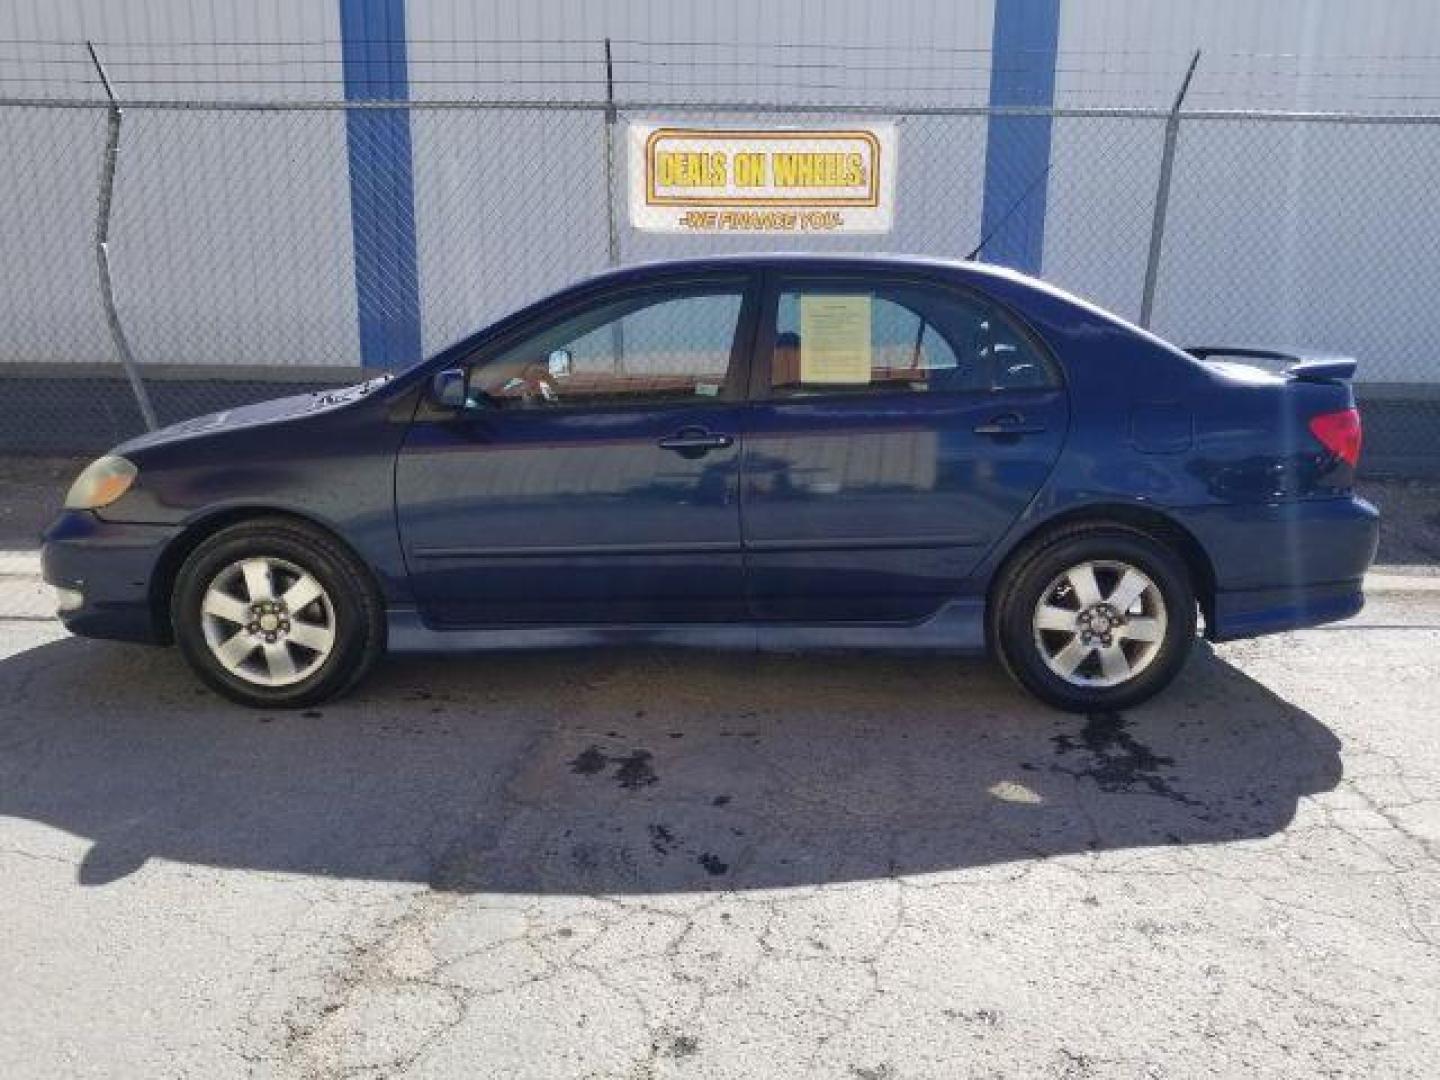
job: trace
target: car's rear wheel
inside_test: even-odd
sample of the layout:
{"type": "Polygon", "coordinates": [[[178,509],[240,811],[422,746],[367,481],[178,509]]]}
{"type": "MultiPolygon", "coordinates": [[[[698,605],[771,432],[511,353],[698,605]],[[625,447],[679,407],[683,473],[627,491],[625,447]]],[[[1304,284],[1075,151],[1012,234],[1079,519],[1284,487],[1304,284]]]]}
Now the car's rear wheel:
{"type": "Polygon", "coordinates": [[[1173,551],[1146,534],[1122,526],[1090,526],[1062,531],[1034,546],[1014,564],[997,592],[991,632],[1004,665],[1021,684],[1044,701],[1068,711],[1099,711],[1134,706],[1164,688],[1182,668],[1196,632],[1196,601],[1186,565],[1173,551]]]}
{"type": "Polygon", "coordinates": [[[178,573],[170,606],[175,638],[187,661],[208,685],[233,700],[256,707],[304,707],[332,698],[356,683],[383,649],[384,616],[366,573],[358,561],[322,531],[289,519],[267,518],[243,522],[220,531],[203,541],[188,557],[178,573]]]}

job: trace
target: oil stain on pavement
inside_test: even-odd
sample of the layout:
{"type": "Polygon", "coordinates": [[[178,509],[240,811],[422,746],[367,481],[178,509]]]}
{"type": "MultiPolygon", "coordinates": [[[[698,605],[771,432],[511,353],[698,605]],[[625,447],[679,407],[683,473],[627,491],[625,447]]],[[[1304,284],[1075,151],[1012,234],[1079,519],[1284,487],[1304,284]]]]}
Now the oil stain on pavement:
{"type": "Polygon", "coordinates": [[[1056,735],[1051,740],[1059,756],[1075,753],[1087,753],[1090,761],[1080,766],[1050,765],[1051,770],[1077,778],[1089,778],[1104,793],[1126,793],[1141,789],[1187,806],[1198,805],[1196,801],[1175,788],[1163,771],[1176,765],[1173,758],[1157,754],[1133,736],[1126,716],[1117,712],[1091,713],[1077,737],[1067,733],[1056,735]]]}
{"type": "Polygon", "coordinates": [[[590,776],[601,774],[608,766],[615,765],[614,778],[621,788],[635,790],[657,783],[658,779],[653,767],[653,755],[649,750],[635,749],[623,756],[608,755],[597,746],[592,745],[571,761],[571,771],[577,775],[590,776]]]}

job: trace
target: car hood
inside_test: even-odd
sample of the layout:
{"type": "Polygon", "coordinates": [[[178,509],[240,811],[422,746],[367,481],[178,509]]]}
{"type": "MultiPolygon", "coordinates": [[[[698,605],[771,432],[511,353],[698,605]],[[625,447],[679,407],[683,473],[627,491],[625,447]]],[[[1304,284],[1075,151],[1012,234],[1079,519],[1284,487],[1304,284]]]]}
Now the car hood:
{"type": "Polygon", "coordinates": [[[389,376],[382,377],[343,388],[315,391],[258,402],[197,416],[133,438],[116,447],[113,452],[122,456],[139,453],[151,448],[232,431],[291,421],[341,408],[365,396],[371,391],[388,380],[389,376]]]}

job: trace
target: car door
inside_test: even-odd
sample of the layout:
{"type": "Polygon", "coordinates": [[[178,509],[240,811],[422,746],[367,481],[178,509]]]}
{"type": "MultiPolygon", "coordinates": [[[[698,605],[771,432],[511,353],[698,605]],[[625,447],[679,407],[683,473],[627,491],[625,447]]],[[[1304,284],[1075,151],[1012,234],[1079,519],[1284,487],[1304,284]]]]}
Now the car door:
{"type": "Polygon", "coordinates": [[[397,513],[405,555],[422,617],[434,626],[715,621],[745,616],[739,522],[740,402],[757,301],[754,277],[732,274],[661,282],[604,293],[511,335],[467,364],[467,407],[447,414],[423,408],[408,432],[396,466],[397,513]]]}
{"type": "Polygon", "coordinates": [[[920,277],[838,274],[771,275],[761,320],[742,484],[742,514],[751,613],[759,619],[809,621],[910,621],[926,617],[963,589],[971,571],[1028,504],[1050,472],[1062,445],[1068,418],[1066,396],[1057,368],[1040,343],[988,299],[920,277]]]}

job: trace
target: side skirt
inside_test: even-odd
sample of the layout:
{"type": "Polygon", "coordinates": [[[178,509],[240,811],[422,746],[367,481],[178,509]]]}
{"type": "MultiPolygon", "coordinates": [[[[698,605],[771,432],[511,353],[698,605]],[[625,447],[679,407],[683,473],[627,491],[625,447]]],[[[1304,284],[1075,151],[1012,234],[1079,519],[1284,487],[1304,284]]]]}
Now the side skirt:
{"type": "Polygon", "coordinates": [[[388,650],[398,653],[436,653],[639,646],[757,651],[868,650],[984,652],[985,644],[983,598],[950,601],[931,618],[916,624],[774,624],[767,623],[534,626],[521,625],[445,630],[428,628],[414,608],[388,610],[388,650]]]}

